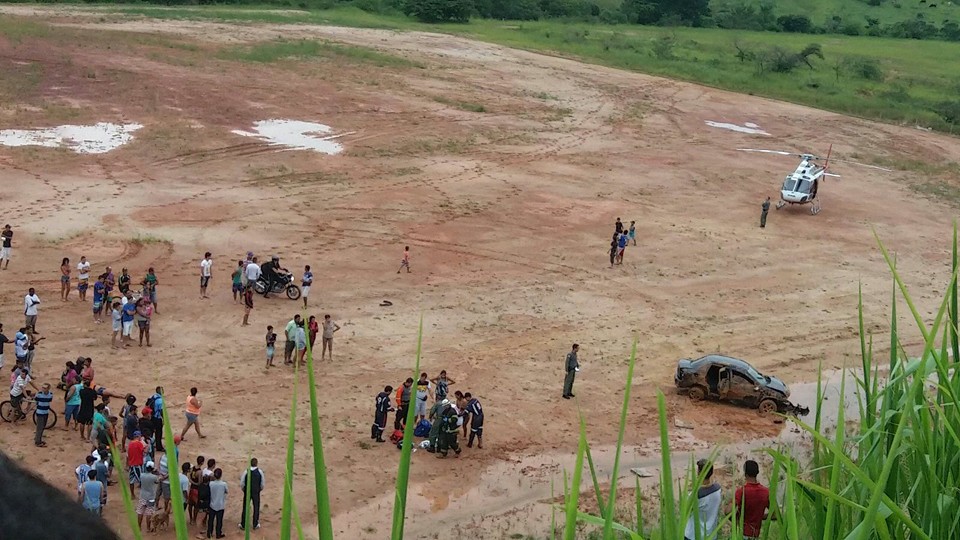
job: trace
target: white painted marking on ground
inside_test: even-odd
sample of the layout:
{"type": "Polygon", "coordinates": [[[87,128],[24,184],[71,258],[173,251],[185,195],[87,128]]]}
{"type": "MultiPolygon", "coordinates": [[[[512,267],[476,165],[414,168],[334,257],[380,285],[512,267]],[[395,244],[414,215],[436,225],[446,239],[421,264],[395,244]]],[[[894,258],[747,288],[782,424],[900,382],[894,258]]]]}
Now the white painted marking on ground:
{"type": "Polygon", "coordinates": [[[271,145],[286,146],[294,149],[311,150],[332,155],[340,154],[344,148],[342,144],[332,141],[355,132],[318,136],[318,134],[328,134],[333,131],[331,127],[323,124],[293,120],[277,119],[254,122],[253,131],[233,130],[232,133],[243,136],[256,138],[264,141],[271,145]]]}
{"type": "Polygon", "coordinates": [[[752,134],[769,136],[770,134],[760,129],[756,124],[748,123],[742,126],[734,124],[710,121],[704,121],[708,126],[725,129],[748,134],[752,134]]]}
{"type": "Polygon", "coordinates": [[[132,123],[124,125],[103,122],[92,125],[65,125],[54,127],[28,130],[12,129],[0,130],[0,145],[13,147],[28,146],[38,146],[54,148],[64,147],[80,154],[99,154],[109,152],[131,141],[134,137],[131,133],[142,128],[141,124],[132,123]]]}
{"type": "Polygon", "coordinates": [[[745,122],[747,123],[744,123],[744,126],[751,128],[759,128],[759,126],[757,124],[749,122],[745,122]]]}

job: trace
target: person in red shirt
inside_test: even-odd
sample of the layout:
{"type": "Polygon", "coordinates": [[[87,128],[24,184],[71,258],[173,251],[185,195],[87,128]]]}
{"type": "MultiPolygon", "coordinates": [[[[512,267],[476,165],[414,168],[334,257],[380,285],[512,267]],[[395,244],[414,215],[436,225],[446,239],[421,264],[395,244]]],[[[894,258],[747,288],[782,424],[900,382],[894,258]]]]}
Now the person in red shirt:
{"type": "Polygon", "coordinates": [[[758,482],[759,466],[757,462],[752,460],[747,460],[744,465],[745,484],[736,490],[734,501],[737,509],[737,519],[743,519],[743,535],[745,540],[760,538],[761,529],[763,520],[768,518],[769,500],[769,489],[758,482]]]}
{"type": "Polygon", "coordinates": [[[140,431],[133,432],[133,438],[130,442],[127,448],[127,462],[129,477],[129,485],[132,498],[134,495],[134,484],[139,484],[143,469],[146,446],[142,439],[142,435],[140,431]]]}

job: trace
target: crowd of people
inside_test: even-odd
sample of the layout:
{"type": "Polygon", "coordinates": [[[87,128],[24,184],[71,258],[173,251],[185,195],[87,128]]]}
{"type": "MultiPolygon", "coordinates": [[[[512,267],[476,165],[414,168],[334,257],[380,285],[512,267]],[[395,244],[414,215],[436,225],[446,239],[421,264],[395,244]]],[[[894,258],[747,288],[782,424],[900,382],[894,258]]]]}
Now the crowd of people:
{"type": "Polygon", "coordinates": [[[454,391],[452,401],[449,397],[449,387],[456,382],[443,370],[431,380],[426,372],[422,373],[416,383],[412,377],[403,382],[396,390],[395,398],[396,408],[391,403],[392,386],[387,386],[376,396],[374,421],[371,428],[371,439],[381,443],[386,442],[383,436],[386,429],[388,413],[395,411],[394,431],[389,440],[400,446],[412,402],[414,408],[415,436],[424,439],[419,446],[443,459],[452,450],[458,457],[461,452],[457,435],[462,431],[465,438],[469,431],[468,448],[472,448],[476,439],[478,449],[483,449],[483,437],[484,413],[480,401],[469,392],[454,391]]]}
{"type": "Polygon", "coordinates": [[[631,221],[628,229],[624,228],[621,218],[616,217],[615,228],[610,245],[609,255],[610,257],[610,269],[616,264],[622,264],[625,248],[631,243],[636,247],[636,236],[635,221],[631,221]]]}
{"type": "MultiPolygon", "coordinates": [[[[42,302],[34,287],[24,295],[24,324],[10,340],[0,324],[0,369],[3,365],[3,345],[13,344],[17,360],[11,368],[10,395],[16,424],[36,414],[35,445],[44,448],[48,422],[42,419],[51,412],[56,391],[62,392],[63,410],[62,432],[74,434],[81,462],[74,470],[78,503],[99,517],[108,503],[118,497],[110,486],[129,489],[141,529],[150,532],[169,526],[171,510],[171,478],[177,477],[190,523],[198,527],[198,538],[222,538],[228,486],[224,473],[215,460],[199,455],[192,462],[181,455],[181,445],[193,429],[198,439],[204,439],[200,416],[203,405],[196,388],[191,388],[183,409],[184,427],[173,437],[174,448],[164,448],[164,426],[165,394],[161,386],[141,405],[133,393],[107,389],[96,377],[93,358],[85,356],[66,362],[55,391],[48,382],[38,385],[31,374],[37,345],[44,339],[37,329],[42,302]],[[170,451],[175,453],[180,470],[171,470],[170,451]],[[34,411],[24,411],[23,404],[28,396],[34,411]],[[112,399],[123,403],[118,411],[111,410],[112,399]]],[[[136,281],[126,267],[117,275],[109,265],[98,272],[85,255],[74,265],[68,257],[62,258],[59,273],[61,302],[69,302],[75,289],[79,302],[87,302],[90,287],[93,324],[111,322],[111,348],[151,345],[150,322],[158,315],[157,289],[160,282],[152,266],[136,281]],[[133,336],[134,323],[140,334],[133,336]]],[[[388,411],[397,410],[396,429],[402,429],[412,401],[417,423],[424,429],[422,446],[444,458],[450,451],[461,454],[457,433],[469,434],[468,447],[483,447],[483,411],[480,401],[467,392],[448,396],[448,388],[455,383],[443,370],[436,378],[404,381],[396,394],[396,409],[391,406],[391,386],[377,400],[377,419],[371,437],[382,442],[388,411]]],[[[322,360],[333,360],[334,336],[342,327],[329,315],[303,317],[296,313],[284,327],[284,364],[303,363],[308,346],[313,349],[319,336],[322,360]]],[[[267,298],[283,275],[292,277],[275,256],[262,265],[252,252],[233,269],[230,286],[235,302],[243,302],[246,307],[242,325],[248,325],[253,303],[254,283],[263,282],[263,296],[267,298]]],[[[246,500],[246,485],[250,484],[250,501],[245,500],[239,523],[242,529],[252,503],[252,527],[260,528],[260,495],[266,481],[254,458],[240,477],[239,487],[246,500]]],[[[206,252],[199,265],[200,299],[209,299],[214,273],[213,253],[206,252]]],[[[9,225],[0,232],[0,270],[9,267],[13,232],[9,225]]],[[[271,324],[266,333],[266,368],[273,367],[277,336],[271,324]]],[[[300,282],[303,306],[306,310],[314,273],[306,265],[300,282]]],[[[401,268],[410,271],[408,246],[401,261],[401,268]]]]}

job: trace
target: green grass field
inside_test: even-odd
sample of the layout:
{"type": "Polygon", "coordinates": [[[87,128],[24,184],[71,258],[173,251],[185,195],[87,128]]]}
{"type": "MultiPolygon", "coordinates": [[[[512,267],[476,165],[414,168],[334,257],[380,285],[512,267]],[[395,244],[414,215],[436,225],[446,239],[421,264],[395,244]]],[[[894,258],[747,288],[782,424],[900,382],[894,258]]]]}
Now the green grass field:
{"type": "MultiPolygon", "coordinates": [[[[881,0],[880,6],[870,6],[866,0],[777,0],[773,2],[777,16],[789,14],[806,15],[817,25],[821,25],[834,16],[839,16],[846,20],[856,21],[861,24],[865,23],[867,16],[879,20],[881,24],[888,24],[916,18],[919,13],[929,22],[941,24],[944,19],[957,20],[960,15],[960,5],[954,5],[946,0],[927,0],[923,3],[918,0],[881,0]]],[[[727,5],[742,3],[756,5],[761,2],[740,0],[712,0],[710,4],[713,12],[727,5]]]]}
{"type": "Polygon", "coordinates": [[[858,36],[788,34],[696,28],[669,28],[546,21],[516,22],[478,20],[462,25],[425,25],[403,17],[376,15],[351,7],[317,11],[282,12],[247,8],[202,8],[110,7],[108,11],[166,19],[208,19],[248,22],[303,23],[443,32],[523,49],[559,54],[599,64],[700,83],[719,88],[793,102],[887,122],[914,124],[952,133],[960,130],[960,114],[945,118],[938,112],[946,101],[958,104],[955,97],[960,85],[960,57],[957,44],[939,41],[904,40],[858,36]],[[825,59],[812,59],[813,69],[801,67],[790,73],[757,73],[757,63],[738,59],[735,44],[762,52],[777,46],[794,53],[811,43],[820,43],[825,59]],[[875,69],[863,70],[864,62],[875,69]]]}

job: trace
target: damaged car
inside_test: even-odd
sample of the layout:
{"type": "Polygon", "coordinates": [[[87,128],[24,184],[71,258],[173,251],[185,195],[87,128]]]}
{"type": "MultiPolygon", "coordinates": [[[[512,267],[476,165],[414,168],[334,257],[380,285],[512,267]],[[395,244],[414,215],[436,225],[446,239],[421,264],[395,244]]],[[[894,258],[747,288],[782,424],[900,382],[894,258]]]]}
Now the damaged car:
{"type": "Polygon", "coordinates": [[[810,409],[789,402],[790,392],[786,384],[778,378],[762,374],[747,362],[739,359],[720,355],[708,355],[695,360],[683,359],[679,361],[675,375],[675,386],[682,392],[686,392],[692,400],[699,401],[708,398],[736,403],[757,409],[760,414],[780,413],[801,416],[808,414],[810,409]]]}

